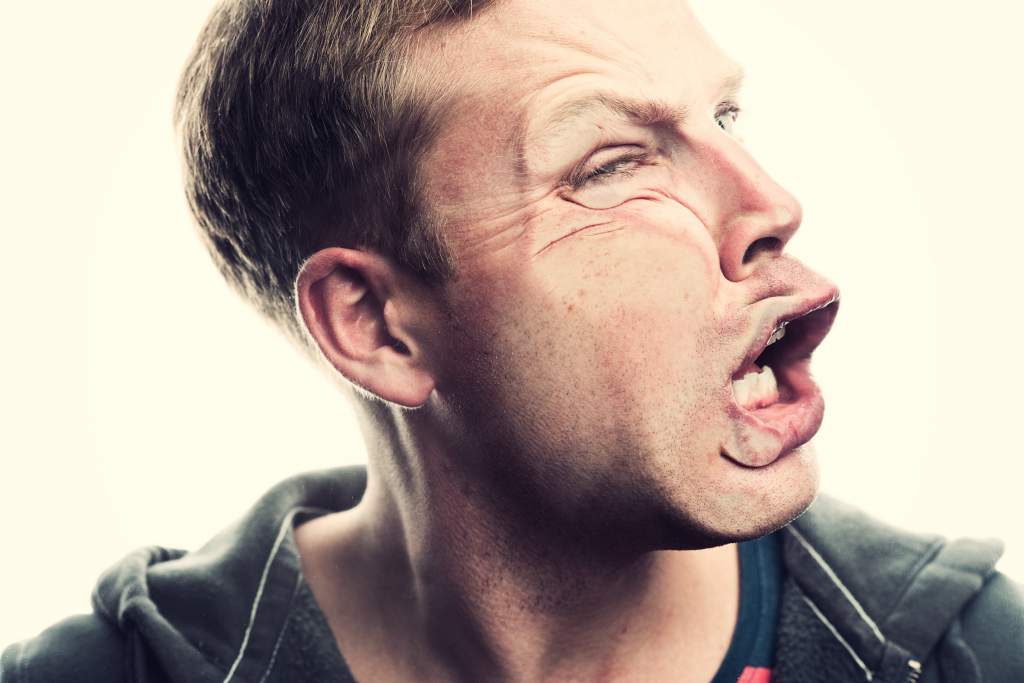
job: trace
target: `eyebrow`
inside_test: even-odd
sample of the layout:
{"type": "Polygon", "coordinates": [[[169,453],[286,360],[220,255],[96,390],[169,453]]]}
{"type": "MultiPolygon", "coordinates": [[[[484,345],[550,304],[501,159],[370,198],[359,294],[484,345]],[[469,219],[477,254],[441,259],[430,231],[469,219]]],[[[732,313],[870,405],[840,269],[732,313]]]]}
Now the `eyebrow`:
{"type": "Polygon", "coordinates": [[[547,120],[543,125],[539,137],[549,137],[578,120],[599,112],[609,112],[621,118],[628,119],[644,126],[669,125],[678,125],[684,122],[688,113],[686,107],[676,107],[661,101],[649,100],[630,100],[613,94],[597,92],[589,94],[580,98],[563,103],[547,120]]]}
{"type": "MultiPolygon", "coordinates": [[[[514,134],[514,144],[517,160],[517,170],[525,174],[528,148],[537,146],[545,140],[554,137],[574,123],[598,113],[609,113],[620,119],[628,120],[644,127],[678,127],[684,123],[689,113],[687,107],[674,105],[658,100],[643,100],[626,98],[616,94],[598,91],[589,93],[563,103],[541,124],[535,128],[530,125],[525,111],[514,134]]],[[[722,80],[719,87],[720,99],[726,100],[737,96],[744,78],[744,73],[738,69],[722,80]]]]}

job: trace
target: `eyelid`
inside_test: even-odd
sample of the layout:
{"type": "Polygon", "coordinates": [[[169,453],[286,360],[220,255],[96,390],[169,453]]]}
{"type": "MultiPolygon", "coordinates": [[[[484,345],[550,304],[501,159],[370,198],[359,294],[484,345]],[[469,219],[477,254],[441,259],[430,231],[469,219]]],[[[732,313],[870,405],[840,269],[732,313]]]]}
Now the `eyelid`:
{"type": "Polygon", "coordinates": [[[649,149],[637,144],[617,144],[615,145],[605,145],[592,151],[581,159],[562,180],[562,184],[575,190],[579,189],[592,177],[590,173],[602,167],[618,163],[626,163],[634,161],[641,161],[649,157],[649,149]],[[614,155],[610,154],[604,163],[596,164],[592,163],[595,157],[603,152],[622,149],[622,152],[614,155]]]}

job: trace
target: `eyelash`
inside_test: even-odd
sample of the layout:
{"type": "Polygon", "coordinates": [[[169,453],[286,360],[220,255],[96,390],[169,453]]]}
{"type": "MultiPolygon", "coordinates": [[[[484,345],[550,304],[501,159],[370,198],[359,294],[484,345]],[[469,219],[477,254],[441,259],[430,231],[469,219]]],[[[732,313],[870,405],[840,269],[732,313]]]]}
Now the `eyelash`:
{"type": "Polygon", "coordinates": [[[630,177],[635,170],[635,166],[649,158],[647,152],[634,152],[614,159],[588,171],[582,165],[573,171],[568,180],[568,184],[575,190],[580,189],[586,185],[612,177],[630,177]]]}
{"type": "Polygon", "coordinates": [[[742,110],[735,102],[724,102],[717,109],[715,117],[716,123],[724,130],[729,130],[724,126],[718,122],[721,117],[730,116],[734,124],[742,110]]]}
{"type": "MultiPolygon", "coordinates": [[[[571,173],[567,180],[573,190],[578,190],[589,184],[607,179],[611,177],[630,177],[636,169],[637,165],[647,160],[648,156],[647,152],[639,152],[622,156],[588,171],[581,165],[571,173]]],[[[738,105],[732,102],[724,102],[718,108],[715,115],[716,124],[724,130],[728,131],[728,127],[718,122],[721,117],[730,116],[734,123],[742,110],[738,105]]]]}

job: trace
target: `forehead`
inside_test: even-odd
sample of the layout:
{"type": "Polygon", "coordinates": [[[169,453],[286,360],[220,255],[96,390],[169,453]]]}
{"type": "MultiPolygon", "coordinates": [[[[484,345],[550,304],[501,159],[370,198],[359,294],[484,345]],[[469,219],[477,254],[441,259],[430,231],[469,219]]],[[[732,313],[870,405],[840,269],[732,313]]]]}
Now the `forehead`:
{"type": "Polygon", "coordinates": [[[478,15],[451,28],[442,27],[421,43],[418,52],[420,70],[433,71],[431,80],[443,86],[454,97],[478,105],[485,101],[496,104],[531,98],[576,75],[628,79],[637,88],[661,96],[675,89],[691,90],[711,85],[726,72],[737,70],[711,40],[683,0],[635,0],[627,4],[617,0],[499,0],[478,15]]]}
{"type": "Polygon", "coordinates": [[[429,169],[443,168],[446,182],[427,191],[442,204],[463,204],[472,199],[458,191],[481,177],[496,178],[530,164],[559,134],[589,115],[612,115],[680,121],[684,114],[736,79],[738,68],[713,44],[685,2],[677,0],[639,0],[627,3],[616,0],[499,0],[475,18],[424,36],[414,56],[415,70],[425,75],[432,91],[443,93],[439,126],[430,153],[429,169]]]}

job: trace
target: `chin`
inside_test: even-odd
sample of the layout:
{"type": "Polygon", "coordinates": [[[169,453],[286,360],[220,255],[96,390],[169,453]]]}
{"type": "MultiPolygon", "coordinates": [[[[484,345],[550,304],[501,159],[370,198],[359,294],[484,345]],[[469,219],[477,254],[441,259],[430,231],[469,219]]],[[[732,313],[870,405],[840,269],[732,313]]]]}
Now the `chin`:
{"type": "Polygon", "coordinates": [[[701,549],[758,538],[784,527],[804,513],[814,501],[818,492],[819,474],[813,446],[807,442],[766,467],[758,468],[741,468],[730,462],[717,482],[704,488],[688,500],[672,506],[667,515],[668,549],[701,549]]]}

